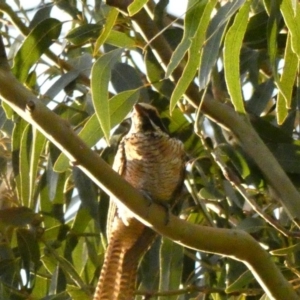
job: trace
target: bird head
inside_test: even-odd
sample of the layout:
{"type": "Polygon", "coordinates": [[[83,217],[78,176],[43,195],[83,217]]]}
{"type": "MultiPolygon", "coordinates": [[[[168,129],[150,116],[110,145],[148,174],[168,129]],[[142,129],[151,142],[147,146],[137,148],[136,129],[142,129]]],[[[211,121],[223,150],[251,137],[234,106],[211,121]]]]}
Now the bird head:
{"type": "Polygon", "coordinates": [[[164,132],[166,133],[167,131],[163,124],[156,108],[148,104],[144,103],[139,103],[135,105],[134,106],[131,117],[132,124],[131,125],[130,133],[145,132],[164,132]]]}

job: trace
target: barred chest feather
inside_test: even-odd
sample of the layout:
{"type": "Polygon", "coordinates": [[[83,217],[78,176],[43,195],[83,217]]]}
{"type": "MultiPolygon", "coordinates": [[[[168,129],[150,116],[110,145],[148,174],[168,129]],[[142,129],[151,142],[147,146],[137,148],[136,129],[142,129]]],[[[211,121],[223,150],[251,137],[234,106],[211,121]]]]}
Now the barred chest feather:
{"type": "Polygon", "coordinates": [[[154,200],[161,201],[170,201],[174,193],[182,181],[184,165],[184,152],[182,143],[178,140],[170,137],[166,134],[162,132],[138,132],[124,137],[123,142],[126,163],[126,167],[124,169],[124,178],[136,188],[144,192],[154,200]]]}

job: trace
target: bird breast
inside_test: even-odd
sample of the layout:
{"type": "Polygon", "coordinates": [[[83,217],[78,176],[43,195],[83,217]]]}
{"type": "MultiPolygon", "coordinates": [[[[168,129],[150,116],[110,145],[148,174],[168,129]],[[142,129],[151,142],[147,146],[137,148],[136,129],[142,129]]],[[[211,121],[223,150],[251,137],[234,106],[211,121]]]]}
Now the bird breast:
{"type": "Polygon", "coordinates": [[[126,157],[126,165],[123,176],[130,183],[136,188],[148,194],[153,200],[162,201],[170,201],[179,184],[181,184],[182,180],[184,164],[184,152],[182,143],[178,140],[170,137],[166,134],[153,132],[143,133],[139,132],[125,137],[123,141],[124,143],[124,150],[126,157]]]}

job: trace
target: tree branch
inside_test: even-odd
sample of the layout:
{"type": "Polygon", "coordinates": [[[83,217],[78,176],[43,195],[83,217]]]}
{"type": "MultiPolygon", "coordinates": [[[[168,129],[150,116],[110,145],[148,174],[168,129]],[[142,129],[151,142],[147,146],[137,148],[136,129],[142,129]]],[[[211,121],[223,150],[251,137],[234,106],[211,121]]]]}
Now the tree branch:
{"type": "Polygon", "coordinates": [[[146,199],[119,175],[94,152],[85,145],[78,137],[67,122],[62,119],[49,109],[17,80],[10,71],[6,58],[2,38],[0,44],[0,95],[3,101],[10,105],[14,111],[40,131],[54,144],[75,164],[81,169],[108,194],[115,197],[129,208],[140,221],[149,226],[159,233],[168,237],[176,242],[189,248],[227,256],[246,264],[262,287],[271,299],[284,299],[295,300],[299,298],[291,285],[283,276],[270,257],[250,235],[243,231],[213,228],[191,224],[172,215],[168,224],[165,224],[165,209],[158,205],[153,204],[149,207],[146,199]]]}

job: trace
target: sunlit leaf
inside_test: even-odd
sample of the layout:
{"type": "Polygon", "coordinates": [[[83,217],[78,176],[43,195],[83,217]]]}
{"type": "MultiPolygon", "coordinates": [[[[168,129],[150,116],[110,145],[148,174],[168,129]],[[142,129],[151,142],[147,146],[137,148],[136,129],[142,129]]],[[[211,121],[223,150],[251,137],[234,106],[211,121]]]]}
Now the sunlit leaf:
{"type": "Polygon", "coordinates": [[[110,112],[108,100],[108,88],[109,82],[111,75],[111,71],[114,65],[120,58],[120,56],[124,49],[117,49],[105,54],[98,59],[95,63],[92,69],[91,76],[91,82],[92,98],[97,117],[99,121],[105,137],[108,142],[110,134],[111,127],[110,112]]]}
{"type": "Polygon", "coordinates": [[[280,79],[275,81],[278,87],[279,91],[277,99],[277,104],[276,108],[277,114],[277,120],[278,124],[282,124],[287,116],[288,111],[291,107],[292,97],[293,88],[298,68],[298,59],[296,54],[292,50],[291,40],[291,36],[289,33],[285,51],[284,60],[284,65],[280,79]]]}
{"type": "Polygon", "coordinates": [[[219,50],[221,43],[223,39],[224,32],[226,28],[229,21],[236,11],[244,4],[245,0],[238,0],[236,1],[228,2],[218,10],[216,14],[211,21],[207,30],[206,38],[206,42],[203,46],[201,51],[199,73],[199,89],[205,89],[210,79],[211,72],[219,54],[219,50]]]}
{"type": "Polygon", "coordinates": [[[30,163],[29,179],[30,181],[29,188],[30,196],[29,194],[30,205],[29,205],[31,208],[34,195],[38,173],[38,169],[40,162],[42,152],[44,149],[46,143],[46,139],[44,135],[40,133],[37,129],[33,129],[32,150],[31,148],[30,159],[30,163]]]}
{"type": "Polygon", "coordinates": [[[24,206],[29,206],[30,200],[30,177],[28,176],[30,173],[30,169],[29,160],[31,148],[32,136],[32,129],[31,125],[28,124],[22,134],[21,144],[20,151],[20,162],[21,162],[19,167],[20,169],[21,191],[20,198],[21,201],[24,206]]]}
{"type": "Polygon", "coordinates": [[[129,48],[133,47],[138,46],[133,38],[129,36],[125,33],[119,31],[111,30],[105,42],[105,43],[121,48],[129,48]]]}
{"type": "MultiPolygon", "coordinates": [[[[200,0],[202,1],[194,0],[189,0],[188,3],[187,12],[184,21],[184,34],[182,39],[180,43],[173,53],[169,64],[167,68],[166,75],[167,79],[171,75],[174,70],[179,64],[188,50],[196,33],[204,10],[208,0],[200,0]]],[[[210,12],[205,12],[208,13],[210,12]]]]}
{"type": "Polygon", "coordinates": [[[21,82],[25,82],[31,68],[38,60],[41,56],[53,43],[59,36],[61,29],[62,23],[56,19],[50,18],[39,23],[30,33],[26,38],[14,59],[14,64],[12,70],[14,74],[21,82]]]}
{"type": "Polygon", "coordinates": [[[241,113],[245,113],[244,104],[240,83],[240,52],[244,36],[247,26],[250,7],[250,2],[246,2],[241,8],[237,14],[234,21],[233,25],[229,29],[227,33],[225,38],[224,51],[224,65],[225,75],[228,91],[231,97],[231,100],[237,112],[241,113]]]}
{"type": "Polygon", "coordinates": [[[105,24],[100,34],[95,43],[94,48],[94,56],[96,56],[100,48],[105,42],[107,38],[108,38],[117,19],[119,12],[116,8],[111,8],[107,16],[105,24]]]}
{"type": "Polygon", "coordinates": [[[144,5],[149,1],[147,0],[134,0],[128,7],[128,11],[130,16],[132,16],[142,9],[144,5]]]}
{"type": "Polygon", "coordinates": [[[181,77],[176,85],[171,97],[170,104],[170,111],[172,111],[177,103],[183,95],[186,90],[193,79],[195,75],[196,71],[198,67],[199,58],[199,51],[204,43],[206,34],[206,30],[209,24],[210,20],[210,16],[214,8],[218,1],[216,0],[212,0],[207,3],[204,10],[196,32],[191,44],[189,51],[189,56],[188,61],[184,69],[183,73],[181,77]]]}
{"type": "Polygon", "coordinates": [[[293,7],[291,1],[290,1],[285,0],[281,2],[280,10],[281,8],[282,15],[288,28],[291,35],[291,38],[292,48],[294,52],[298,57],[299,60],[300,58],[300,42],[299,44],[300,36],[300,24],[299,20],[300,16],[300,8],[299,4],[293,7]]]}

